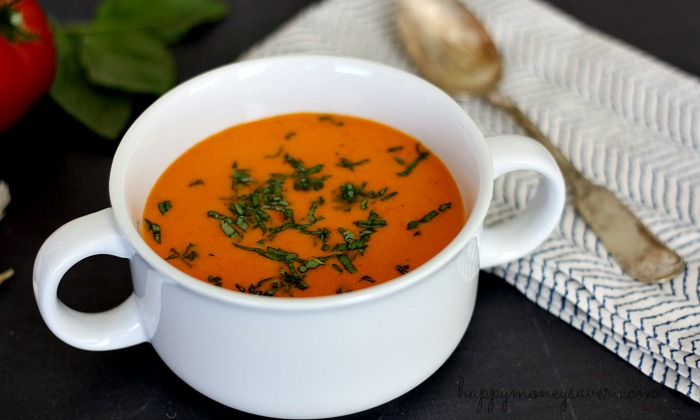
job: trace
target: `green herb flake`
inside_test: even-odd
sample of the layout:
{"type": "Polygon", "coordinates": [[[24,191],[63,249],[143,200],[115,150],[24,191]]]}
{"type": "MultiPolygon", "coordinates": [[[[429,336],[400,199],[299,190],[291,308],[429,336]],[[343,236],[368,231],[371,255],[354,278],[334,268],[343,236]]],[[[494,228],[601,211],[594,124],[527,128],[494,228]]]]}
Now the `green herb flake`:
{"type": "Polygon", "coordinates": [[[264,158],[269,159],[276,158],[281,156],[284,149],[281,145],[278,150],[273,154],[266,154],[264,157],[264,158]]]}
{"type": "Polygon", "coordinates": [[[148,226],[148,231],[152,232],[153,234],[154,241],[160,244],[161,242],[161,229],[159,225],[152,222],[147,219],[145,219],[146,222],[148,226]]]}
{"type": "Polygon", "coordinates": [[[346,254],[341,254],[337,256],[338,261],[344,266],[345,270],[351,274],[353,274],[357,272],[356,268],[354,266],[349,258],[346,254]]]}
{"type": "Polygon", "coordinates": [[[157,204],[158,208],[161,214],[164,215],[172,208],[171,202],[168,200],[166,200],[157,204]]]}
{"type": "Polygon", "coordinates": [[[299,267],[299,272],[300,270],[303,274],[309,270],[317,268],[323,265],[325,263],[318,258],[314,258],[299,267]]]}
{"type": "Polygon", "coordinates": [[[373,231],[377,228],[387,226],[386,220],[380,218],[378,214],[371,209],[369,216],[367,220],[359,221],[354,222],[355,225],[359,227],[369,229],[373,231]]]}
{"type": "Polygon", "coordinates": [[[341,158],[340,163],[336,164],[336,166],[337,166],[348,169],[353,172],[355,167],[360,165],[369,162],[369,159],[366,158],[356,162],[353,162],[345,158],[341,158]]]}
{"type": "Polygon", "coordinates": [[[243,236],[238,233],[238,232],[229,221],[231,219],[224,219],[220,221],[221,227],[224,233],[229,237],[233,238],[237,236],[243,236]]]}
{"type": "MultiPolygon", "coordinates": [[[[365,182],[359,185],[350,182],[340,185],[340,193],[335,200],[345,204],[351,205],[359,201],[361,209],[365,210],[368,208],[369,200],[379,199],[382,201],[389,199],[396,195],[396,192],[385,194],[388,188],[385,187],[378,191],[365,191],[367,183],[365,182]]],[[[350,211],[350,207],[341,207],[342,210],[350,211]]]]}
{"type": "Polygon", "coordinates": [[[402,146],[397,146],[395,147],[389,147],[391,148],[387,149],[387,152],[396,152],[404,149],[403,148],[402,146]]]}
{"type": "Polygon", "coordinates": [[[318,117],[318,120],[322,122],[328,122],[339,127],[344,125],[344,122],[340,121],[337,121],[333,116],[327,115],[322,115],[318,117]]]}
{"type": "Polygon", "coordinates": [[[239,169],[236,162],[233,165],[234,172],[231,176],[232,180],[233,179],[232,183],[232,187],[235,191],[238,186],[246,185],[249,183],[255,183],[256,181],[250,175],[250,170],[246,169],[239,169]]]}
{"type": "Polygon", "coordinates": [[[168,260],[175,259],[179,258],[185,264],[189,267],[192,267],[191,263],[195,261],[200,255],[194,249],[195,245],[193,243],[189,243],[185,250],[181,253],[174,248],[170,248],[170,254],[164,259],[168,260]]]}
{"type": "MultiPolygon", "coordinates": [[[[233,238],[238,237],[242,238],[244,235],[235,229],[234,225],[237,225],[236,220],[221,214],[215,211],[211,210],[207,212],[207,217],[216,219],[220,221],[220,225],[222,230],[228,237],[233,238]]],[[[245,228],[242,229],[245,230],[245,228]]]]}
{"type": "Polygon", "coordinates": [[[385,201],[395,196],[397,193],[398,192],[394,191],[382,197],[381,197],[380,201],[385,201]]]}
{"type": "MultiPolygon", "coordinates": [[[[422,224],[428,223],[430,221],[434,218],[439,214],[437,210],[432,210],[420,219],[419,220],[411,221],[407,224],[407,230],[411,230],[417,228],[422,224]]],[[[439,212],[443,212],[451,208],[451,203],[444,203],[439,206],[439,212]]]]}
{"type": "Polygon", "coordinates": [[[312,224],[316,222],[324,219],[323,216],[317,217],[315,213],[318,207],[318,206],[322,205],[322,201],[320,200],[318,201],[313,201],[311,205],[309,210],[307,214],[307,220],[312,224]]]}
{"type": "Polygon", "coordinates": [[[420,143],[417,143],[415,148],[418,155],[406,168],[406,169],[402,171],[397,173],[397,175],[402,176],[406,176],[410,174],[419,162],[423,160],[429,156],[429,153],[426,151],[420,151],[420,143]]]}
{"type": "Polygon", "coordinates": [[[274,261],[280,261],[290,263],[295,260],[300,256],[292,252],[288,252],[278,248],[274,248],[268,245],[267,249],[249,247],[234,243],[233,246],[234,246],[243,250],[257,253],[257,254],[274,261]]]}
{"type": "Polygon", "coordinates": [[[188,184],[188,187],[192,187],[202,185],[204,185],[204,181],[200,179],[198,179],[188,184]]]}
{"type": "Polygon", "coordinates": [[[341,191],[340,198],[345,201],[351,203],[357,200],[358,195],[360,191],[364,188],[364,184],[358,188],[353,184],[351,183],[341,184],[340,189],[341,191]]]}
{"type": "Polygon", "coordinates": [[[215,276],[209,275],[207,278],[208,281],[214,285],[220,287],[222,287],[223,281],[222,283],[222,278],[218,276],[215,276]]]}
{"type": "Polygon", "coordinates": [[[423,223],[427,223],[428,222],[438,215],[438,212],[434,210],[433,210],[430,212],[421,219],[422,224],[423,223]]]}
{"type": "Polygon", "coordinates": [[[427,214],[421,218],[422,219],[416,221],[412,221],[408,223],[407,228],[409,230],[417,228],[420,224],[428,223],[431,220],[439,214],[437,211],[433,210],[427,214]]]}
{"type": "Polygon", "coordinates": [[[403,275],[408,273],[409,269],[409,265],[396,265],[396,269],[399,273],[403,275]]]}
{"type": "Polygon", "coordinates": [[[172,248],[168,251],[170,251],[170,254],[165,258],[166,260],[175,259],[180,257],[180,253],[174,248],[172,248]]]}
{"type": "Polygon", "coordinates": [[[366,281],[371,283],[375,283],[376,281],[371,277],[367,275],[365,275],[361,277],[360,281],[366,281]]]}
{"type": "Polygon", "coordinates": [[[331,175],[326,175],[319,177],[313,177],[312,175],[316,174],[322,171],[324,165],[320,164],[308,168],[304,166],[303,161],[294,158],[287,154],[284,158],[286,162],[293,166],[295,170],[292,176],[297,180],[294,184],[294,190],[309,191],[309,190],[318,191],[324,187],[324,181],[331,175]]]}
{"type": "Polygon", "coordinates": [[[198,253],[194,250],[194,244],[190,243],[189,243],[185,251],[181,257],[181,260],[191,267],[190,263],[192,262],[199,257],[198,253]]]}

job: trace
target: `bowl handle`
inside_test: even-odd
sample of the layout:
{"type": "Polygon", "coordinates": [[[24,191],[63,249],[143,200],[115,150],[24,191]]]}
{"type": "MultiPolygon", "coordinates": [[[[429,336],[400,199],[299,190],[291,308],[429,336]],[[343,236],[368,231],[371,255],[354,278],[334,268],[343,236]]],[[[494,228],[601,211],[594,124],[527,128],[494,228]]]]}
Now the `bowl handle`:
{"type": "Polygon", "coordinates": [[[565,202],[566,188],[562,175],[555,161],[546,149],[534,140],[526,137],[515,135],[492,136],[487,139],[493,160],[494,179],[507,173],[517,171],[533,171],[541,175],[541,180],[537,191],[524,210],[511,219],[485,228],[480,246],[480,267],[485,268],[510,262],[531,252],[546,240],[559,222],[565,202]]]}
{"type": "Polygon", "coordinates": [[[114,308],[101,313],[86,313],[77,311],[64,304],[58,297],[58,287],[64,275],[73,265],[90,256],[105,254],[129,259],[133,252],[119,232],[115,223],[112,209],[108,208],[82,217],[67,223],[53,233],[42,246],[35,261],[33,283],[34,293],[43,319],[54,334],[62,340],[75,347],[87,350],[109,350],[132,346],[148,340],[146,331],[136,299],[133,293],[123,302],[114,308]]]}

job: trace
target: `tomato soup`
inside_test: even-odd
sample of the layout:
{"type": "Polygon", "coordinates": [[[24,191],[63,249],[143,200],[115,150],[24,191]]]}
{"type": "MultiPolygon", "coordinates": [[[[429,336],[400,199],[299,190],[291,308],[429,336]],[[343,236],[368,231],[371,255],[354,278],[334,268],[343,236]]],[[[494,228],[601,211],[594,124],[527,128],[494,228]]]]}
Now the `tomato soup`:
{"type": "Polygon", "coordinates": [[[308,297],[352,292],[393,279],[415,269],[435,255],[453,239],[466,221],[466,215],[456,183],[442,161],[416,139],[388,126],[370,120],[344,115],[299,113],[276,116],[231,127],[199,142],[170,165],[154,186],[146,203],[141,231],[149,246],[175,267],[205,282],[244,293],[281,297],[308,297]]]}

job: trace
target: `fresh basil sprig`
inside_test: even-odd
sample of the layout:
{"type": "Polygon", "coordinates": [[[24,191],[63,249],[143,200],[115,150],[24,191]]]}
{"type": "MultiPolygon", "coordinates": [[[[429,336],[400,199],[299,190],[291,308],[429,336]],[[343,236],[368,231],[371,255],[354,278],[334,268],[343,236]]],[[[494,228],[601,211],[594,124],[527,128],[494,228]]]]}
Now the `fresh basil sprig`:
{"type": "Polygon", "coordinates": [[[134,95],[142,94],[161,95],[174,85],[177,77],[174,57],[169,48],[196,26],[221,20],[228,12],[227,6],[217,0],[103,0],[91,22],[63,25],[53,22],[53,30],[58,52],[58,66],[50,94],[54,101],[70,115],[94,132],[107,139],[116,139],[121,134],[131,118],[134,95]]]}

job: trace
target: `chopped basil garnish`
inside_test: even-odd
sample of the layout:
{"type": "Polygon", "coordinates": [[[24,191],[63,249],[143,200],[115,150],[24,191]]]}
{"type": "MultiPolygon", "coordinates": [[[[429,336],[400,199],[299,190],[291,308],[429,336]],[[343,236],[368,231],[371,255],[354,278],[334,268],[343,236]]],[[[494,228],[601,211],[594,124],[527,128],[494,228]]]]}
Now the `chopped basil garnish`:
{"type": "Polygon", "coordinates": [[[309,168],[306,168],[301,160],[296,159],[288,155],[285,155],[285,160],[294,167],[295,171],[291,176],[296,178],[297,180],[294,185],[294,189],[297,190],[307,191],[312,190],[317,191],[323,188],[324,184],[323,183],[330,175],[326,175],[321,177],[314,177],[310,176],[319,172],[323,169],[323,165],[321,164],[316,165],[309,168]]]}
{"type": "Polygon", "coordinates": [[[209,282],[216,286],[221,287],[222,287],[223,281],[222,283],[222,278],[218,276],[215,276],[209,275],[207,279],[209,282]]]}
{"type": "Polygon", "coordinates": [[[148,226],[148,230],[153,233],[153,237],[156,243],[161,243],[161,229],[159,225],[152,222],[147,219],[145,219],[145,223],[146,222],[148,226]]]}
{"type": "Polygon", "coordinates": [[[354,171],[354,167],[365,163],[369,162],[369,159],[363,159],[359,161],[355,162],[353,162],[347,159],[343,158],[341,158],[340,163],[336,164],[336,166],[337,166],[349,169],[350,171],[354,171]]]}
{"type": "Polygon", "coordinates": [[[452,203],[450,202],[442,204],[439,207],[439,211],[442,212],[450,208],[451,208],[452,203]]]}
{"type": "Polygon", "coordinates": [[[415,147],[418,155],[406,168],[406,169],[402,171],[396,174],[400,176],[405,176],[409,175],[418,163],[428,157],[429,153],[426,151],[421,151],[419,142],[415,147]]]}
{"type": "Polygon", "coordinates": [[[345,124],[341,121],[338,121],[333,117],[329,115],[322,115],[318,117],[318,120],[322,122],[329,122],[337,126],[342,126],[345,124]]]}
{"type": "Polygon", "coordinates": [[[158,203],[158,208],[161,214],[164,215],[172,208],[171,202],[169,200],[165,200],[165,201],[158,203]]]}
{"type": "MultiPolygon", "coordinates": [[[[389,199],[396,195],[396,192],[386,194],[387,190],[387,186],[376,192],[373,191],[365,192],[366,182],[360,185],[356,185],[352,183],[345,183],[340,186],[340,193],[338,199],[341,203],[350,205],[355,203],[361,199],[360,206],[363,209],[367,209],[369,200],[375,199],[379,199],[382,201],[389,199]]],[[[349,210],[347,207],[345,210],[349,210]]]]}
{"type": "Polygon", "coordinates": [[[436,216],[438,215],[438,211],[432,210],[427,214],[420,219],[420,220],[408,222],[407,229],[413,229],[417,228],[420,224],[429,222],[431,220],[436,216]]]}
{"type": "Polygon", "coordinates": [[[246,169],[240,169],[237,167],[237,163],[234,162],[233,168],[235,172],[231,176],[232,180],[233,179],[232,183],[232,187],[235,191],[238,186],[245,185],[252,182],[253,183],[257,181],[250,177],[250,171],[246,169]]]}
{"type": "Polygon", "coordinates": [[[191,267],[191,263],[196,259],[197,259],[199,255],[198,254],[194,249],[194,245],[195,244],[189,243],[183,254],[180,258],[186,264],[191,267]]]}
{"type": "MultiPolygon", "coordinates": [[[[407,229],[409,230],[418,228],[422,224],[428,223],[430,221],[434,218],[439,214],[437,210],[432,210],[420,219],[415,221],[412,221],[407,224],[407,229]]],[[[439,206],[439,212],[443,212],[451,208],[451,203],[444,203],[439,206]]]]}
{"type": "Polygon", "coordinates": [[[180,253],[174,248],[172,248],[168,251],[170,251],[170,254],[165,258],[166,260],[179,258],[180,257],[180,253]]]}
{"type": "Polygon", "coordinates": [[[394,191],[380,198],[380,201],[385,201],[395,196],[397,193],[398,192],[394,191]]]}
{"type": "Polygon", "coordinates": [[[185,264],[192,269],[192,264],[199,256],[195,249],[195,245],[190,242],[182,253],[173,248],[170,249],[170,254],[164,259],[168,260],[175,259],[179,259],[185,264]]]}

